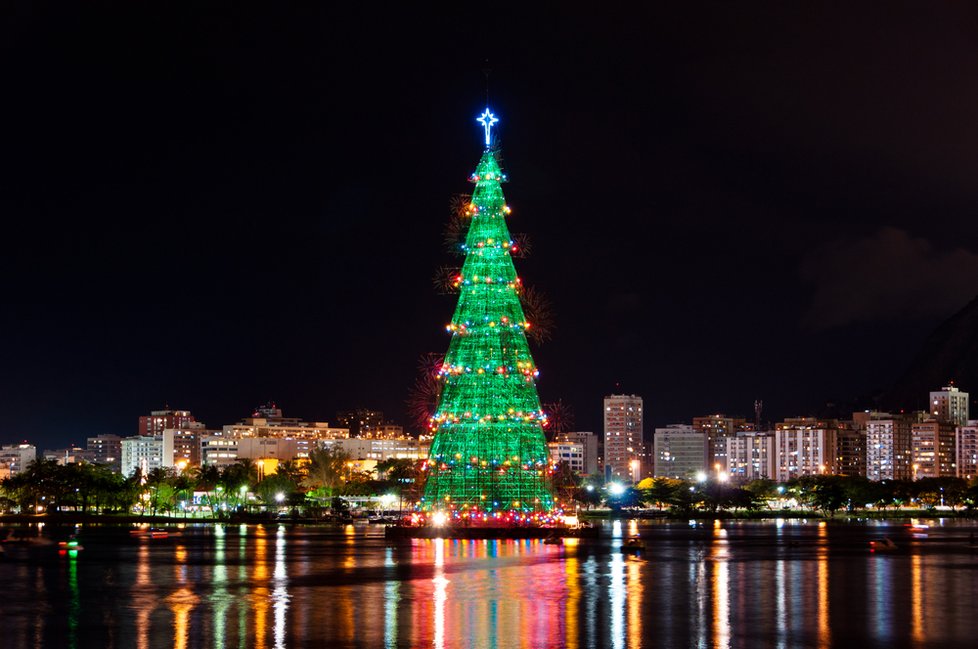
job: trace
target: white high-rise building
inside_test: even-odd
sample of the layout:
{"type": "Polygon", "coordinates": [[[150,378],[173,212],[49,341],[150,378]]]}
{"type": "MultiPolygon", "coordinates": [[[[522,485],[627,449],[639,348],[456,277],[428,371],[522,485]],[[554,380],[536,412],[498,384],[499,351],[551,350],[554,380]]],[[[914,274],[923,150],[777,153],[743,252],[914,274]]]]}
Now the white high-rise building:
{"type": "Polygon", "coordinates": [[[723,446],[717,450],[723,451],[724,464],[723,470],[732,478],[745,481],[760,479],[773,479],[777,473],[777,468],[774,432],[738,432],[735,436],[722,438],[718,442],[723,446]]]}
{"type": "Polygon", "coordinates": [[[776,479],[782,481],[805,475],[836,474],[838,458],[837,435],[837,423],[830,421],[824,421],[809,417],[790,418],[776,425],[775,435],[776,479]]]}
{"type": "Polygon", "coordinates": [[[579,474],[584,474],[585,464],[585,449],[583,444],[579,442],[567,441],[557,441],[548,443],[549,450],[552,463],[557,464],[561,462],[566,462],[571,470],[579,474]]]}
{"type": "Polygon", "coordinates": [[[200,438],[208,432],[204,424],[200,422],[191,422],[184,428],[179,429],[167,428],[162,431],[163,449],[163,464],[183,469],[189,466],[197,466],[201,465],[200,452],[200,438]]]}
{"type": "Polygon", "coordinates": [[[35,446],[26,442],[21,444],[6,445],[0,446],[0,463],[5,465],[11,476],[22,472],[28,464],[36,459],[37,453],[35,446]]]}
{"type": "Polygon", "coordinates": [[[945,386],[939,391],[930,391],[929,409],[932,416],[940,422],[950,423],[956,426],[965,426],[969,420],[969,394],[960,390],[954,386],[945,386]]]}
{"type": "Polygon", "coordinates": [[[147,437],[139,436],[124,438],[121,442],[121,472],[123,476],[131,476],[139,468],[144,476],[154,469],[164,466],[163,461],[163,439],[161,435],[147,437]]]}
{"type": "Polygon", "coordinates": [[[605,475],[610,478],[616,478],[630,482],[638,482],[642,477],[642,458],[644,453],[643,434],[643,399],[635,395],[610,395],[604,398],[604,453],[605,475]]]}
{"type": "Polygon", "coordinates": [[[968,479],[978,477],[978,420],[971,420],[964,426],[957,426],[955,435],[956,465],[957,476],[968,479]]]}
{"type": "Polygon", "coordinates": [[[579,472],[584,475],[596,475],[599,473],[598,458],[598,447],[599,439],[593,432],[587,431],[577,431],[560,433],[555,441],[560,442],[578,443],[582,445],[583,451],[583,467],[579,472]]]}
{"type": "Polygon", "coordinates": [[[867,478],[876,481],[883,480],[908,479],[912,478],[912,446],[911,419],[902,416],[874,412],[866,422],[866,438],[867,478]]]}

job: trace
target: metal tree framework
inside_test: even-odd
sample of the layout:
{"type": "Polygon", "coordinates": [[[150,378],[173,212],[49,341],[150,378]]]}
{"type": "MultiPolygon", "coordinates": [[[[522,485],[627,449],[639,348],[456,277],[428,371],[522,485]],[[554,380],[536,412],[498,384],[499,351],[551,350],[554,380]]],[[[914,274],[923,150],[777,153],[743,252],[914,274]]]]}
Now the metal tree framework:
{"type": "Polygon", "coordinates": [[[454,281],[461,294],[452,320],[447,327],[453,338],[438,374],[444,385],[429,429],[435,434],[428,462],[428,476],[421,508],[426,511],[443,511],[455,517],[488,519],[537,517],[554,511],[554,501],[549,484],[551,469],[543,428],[547,422],[536,389],[537,371],[526,340],[527,323],[519,298],[521,284],[512,261],[513,243],[504,217],[509,213],[500,184],[506,181],[490,143],[489,130],[497,120],[487,110],[479,120],[486,128],[486,149],[471,179],[476,184],[468,210],[471,221],[463,248],[466,257],[461,271],[454,281]]]}

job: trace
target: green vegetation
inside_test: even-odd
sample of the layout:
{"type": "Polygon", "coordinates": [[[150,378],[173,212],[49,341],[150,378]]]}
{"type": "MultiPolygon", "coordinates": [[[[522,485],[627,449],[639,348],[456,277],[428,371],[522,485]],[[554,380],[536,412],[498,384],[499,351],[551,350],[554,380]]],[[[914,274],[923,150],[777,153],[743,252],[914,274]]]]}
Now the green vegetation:
{"type": "Polygon", "coordinates": [[[840,512],[864,515],[884,515],[907,509],[948,513],[948,509],[971,515],[978,512],[978,480],[969,481],[959,478],[926,478],[915,481],[906,480],[873,482],[863,477],[822,475],[797,478],[780,484],[770,480],[761,480],[740,484],[710,479],[699,482],[664,478],[647,478],[633,487],[591,484],[581,484],[573,492],[573,499],[586,509],[603,504],[613,512],[625,509],[644,508],[661,514],[682,517],[733,515],[754,517],[795,511],[814,512],[831,518],[840,512]]]}
{"type": "Polygon", "coordinates": [[[265,475],[260,466],[251,460],[242,459],[222,469],[214,466],[191,467],[181,472],[174,468],[156,468],[144,476],[138,471],[130,477],[124,477],[101,465],[80,463],[61,466],[54,460],[39,459],[30,463],[22,473],[0,481],[0,513],[51,514],[70,512],[91,515],[137,513],[150,516],[193,512],[197,515],[223,517],[235,512],[265,512],[287,510],[296,515],[319,515],[337,506],[342,497],[384,495],[399,505],[417,500],[422,474],[418,462],[410,460],[390,460],[377,465],[381,480],[355,470],[347,455],[331,450],[316,450],[306,462],[279,462],[276,472],[265,475]]]}

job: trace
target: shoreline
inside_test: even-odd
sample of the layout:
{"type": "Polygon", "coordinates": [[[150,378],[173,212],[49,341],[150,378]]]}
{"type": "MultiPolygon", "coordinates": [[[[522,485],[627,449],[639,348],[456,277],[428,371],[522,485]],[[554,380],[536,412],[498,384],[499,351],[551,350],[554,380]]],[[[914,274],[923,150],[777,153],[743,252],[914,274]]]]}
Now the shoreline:
{"type": "Polygon", "coordinates": [[[677,521],[688,520],[766,520],[789,519],[813,519],[825,521],[907,519],[951,519],[974,520],[978,519],[978,510],[949,511],[928,509],[892,509],[888,510],[859,510],[851,512],[841,511],[830,514],[815,510],[768,510],[748,512],[744,511],[722,511],[713,513],[703,512],[677,512],[663,511],[615,512],[611,510],[582,511],[578,514],[582,520],[600,520],[623,519],[677,521]]]}
{"type": "MultiPolygon", "coordinates": [[[[661,521],[669,522],[694,520],[703,521],[723,520],[738,521],[775,521],[779,519],[811,519],[821,521],[839,521],[929,519],[943,519],[978,520],[978,510],[967,511],[915,510],[894,509],[881,511],[861,510],[854,512],[836,512],[833,516],[815,510],[770,510],[751,512],[689,512],[683,513],[663,511],[644,512],[601,510],[582,511],[578,514],[582,520],[597,521],[620,519],[624,520],[661,521]]],[[[39,514],[12,514],[0,515],[0,528],[15,525],[33,524],[58,525],[87,524],[174,526],[192,524],[285,524],[334,526],[341,527],[355,523],[369,525],[365,519],[342,522],[309,517],[270,518],[266,516],[241,514],[226,518],[200,518],[179,516],[115,514],[83,514],[79,512],[62,512],[39,514]]]]}

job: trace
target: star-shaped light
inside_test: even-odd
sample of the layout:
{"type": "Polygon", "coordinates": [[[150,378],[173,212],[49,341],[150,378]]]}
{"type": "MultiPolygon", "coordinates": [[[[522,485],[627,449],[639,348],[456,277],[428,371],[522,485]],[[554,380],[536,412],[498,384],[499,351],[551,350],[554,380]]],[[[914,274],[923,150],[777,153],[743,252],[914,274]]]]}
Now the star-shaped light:
{"type": "Polygon", "coordinates": [[[490,111],[487,107],[482,115],[476,120],[483,125],[485,132],[485,142],[487,147],[489,147],[491,143],[490,133],[492,126],[499,121],[490,111]]]}

